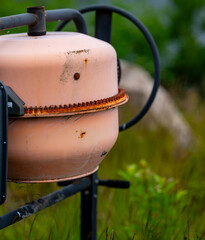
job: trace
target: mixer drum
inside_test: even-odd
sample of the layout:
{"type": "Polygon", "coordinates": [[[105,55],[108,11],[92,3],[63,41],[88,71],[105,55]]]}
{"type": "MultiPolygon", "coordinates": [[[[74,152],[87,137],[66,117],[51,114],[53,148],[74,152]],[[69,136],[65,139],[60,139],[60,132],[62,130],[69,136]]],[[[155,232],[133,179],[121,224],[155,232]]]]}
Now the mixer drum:
{"type": "Polygon", "coordinates": [[[44,36],[27,36],[27,34],[16,34],[4,35],[0,37],[0,78],[5,85],[10,86],[25,103],[25,116],[9,117],[8,144],[8,178],[13,181],[24,182],[45,182],[60,181],[82,177],[96,171],[100,163],[115,143],[118,135],[118,106],[126,102],[128,98],[123,89],[118,89],[117,78],[117,59],[115,50],[110,44],[83,34],[67,32],[49,32],[44,36]]]}

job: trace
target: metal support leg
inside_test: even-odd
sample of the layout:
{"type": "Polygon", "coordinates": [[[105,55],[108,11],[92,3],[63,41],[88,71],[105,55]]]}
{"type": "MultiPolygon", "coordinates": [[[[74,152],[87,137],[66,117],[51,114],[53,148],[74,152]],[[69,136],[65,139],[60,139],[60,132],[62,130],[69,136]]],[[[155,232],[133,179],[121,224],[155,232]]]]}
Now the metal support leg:
{"type": "Polygon", "coordinates": [[[7,168],[8,162],[7,164],[8,158],[8,97],[5,85],[0,81],[0,205],[4,203],[6,199],[7,181],[7,168]]]}
{"type": "Polygon", "coordinates": [[[96,240],[97,238],[97,172],[90,176],[91,180],[91,186],[85,190],[84,189],[81,193],[81,240],[96,240]]]}

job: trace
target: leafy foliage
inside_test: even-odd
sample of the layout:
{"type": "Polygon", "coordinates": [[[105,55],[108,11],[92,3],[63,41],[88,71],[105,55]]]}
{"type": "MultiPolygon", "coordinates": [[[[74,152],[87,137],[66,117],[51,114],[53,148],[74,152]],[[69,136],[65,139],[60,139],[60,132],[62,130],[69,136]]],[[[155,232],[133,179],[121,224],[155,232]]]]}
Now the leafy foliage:
{"type": "MultiPolygon", "coordinates": [[[[120,171],[120,175],[125,179],[131,182],[131,186],[128,198],[128,202],[130,214],[129,221],[124,228],[128,235],[130,239],[134,235],[140,239],[167,239],[162,236],[173,236],[173,230],[176,226],[177,222],[182,220],[181,217],[183,214],[183,210],[189,201],[188,194],[186,190],[177,190],[176,187],[177,181],[172,178],[168,179],[162,177],[150,170],[150,169],[145,160],[141,160],[140,165],[134,164],[127,166],[126,171],[120,171]]],[[[181,232],[183,235],[183,228],[186,229],[186,222],[181,227],[181,232]]]]}

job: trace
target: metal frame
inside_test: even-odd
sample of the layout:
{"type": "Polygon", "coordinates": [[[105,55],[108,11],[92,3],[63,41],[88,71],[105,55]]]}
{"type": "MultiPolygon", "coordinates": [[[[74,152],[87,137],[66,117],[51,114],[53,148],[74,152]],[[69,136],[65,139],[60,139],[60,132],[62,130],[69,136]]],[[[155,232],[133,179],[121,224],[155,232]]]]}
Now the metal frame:
{"type": "Polygon", "coordinates": [[[28,33],[30,36],[45,35],[46,33],[46,29],[45,22],[50,22],[62,20],[69,20],[67,21],[73,20],[75,24],[77,31],[81,33],[87,34],[87,26],[85,21],[82,15],[79,11],[72,9],[61,9],[45,11],[44,7],[29,7],[31,8],[27,8],[27,13],[10,16],[6,17],[2,17],[0,23],[0,30],[2,30],[19,27],[28,25],[28,33]]]}
{"type": "Polygon", "coordinates": [[[98,197],[97,191],[98,185],[102,186],[120,188],[129,188],[130,184],[128,181],[110,180],[102,180],[97,178],[97,171],[91,175],[77,180],[64,182],[60,182],[58,186],[66,186],[58,190],[40,198],[29,203],[27,203],[23,206],[16,209],[0,217],[0,229],[3,229],[24,219],[31,216],[36,213],[59,202],[77,193],[81,192],[81,240],[97,240],[97,195],[98,197]]]}

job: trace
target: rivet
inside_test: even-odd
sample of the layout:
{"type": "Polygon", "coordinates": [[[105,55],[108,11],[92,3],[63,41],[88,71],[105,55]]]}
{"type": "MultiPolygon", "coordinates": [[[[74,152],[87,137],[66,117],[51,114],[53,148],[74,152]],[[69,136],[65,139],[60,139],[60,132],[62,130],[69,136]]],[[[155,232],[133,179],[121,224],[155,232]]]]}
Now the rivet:
{"type": "Polygon", "coordinates": [[[80,73],[76,72],[74,75],[74,79],[77,80],[80,78],[80,73]]]}

